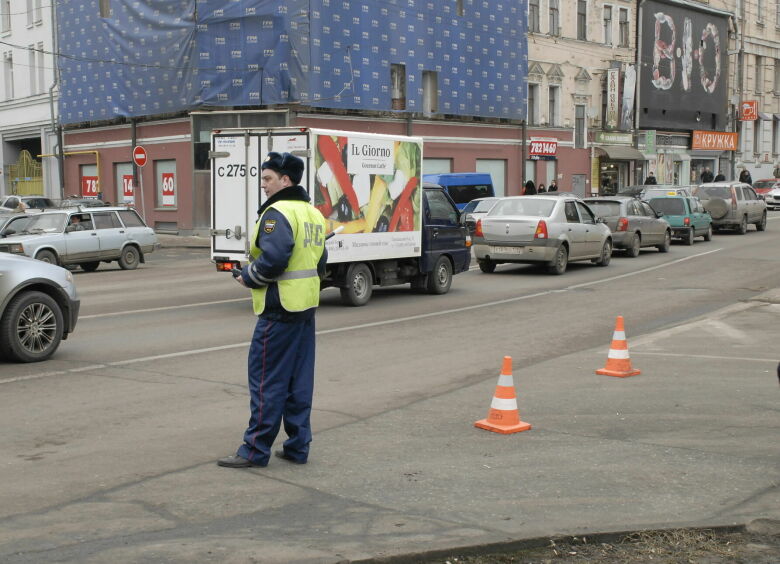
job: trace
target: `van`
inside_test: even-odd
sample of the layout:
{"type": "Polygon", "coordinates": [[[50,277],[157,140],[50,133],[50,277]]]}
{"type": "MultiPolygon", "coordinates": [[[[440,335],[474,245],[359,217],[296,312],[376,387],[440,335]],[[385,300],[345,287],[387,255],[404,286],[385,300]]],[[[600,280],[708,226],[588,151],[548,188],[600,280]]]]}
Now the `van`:
{"type": "Polygon", "coordinates": [[[440,185],[444,188],[455,203],[460,211],[471,201],[478,198],[491,197],[495,196],[491,175],[487,173],[443,173],[441,174],[427,174],[423,176],[424,181],[440,185]]]}

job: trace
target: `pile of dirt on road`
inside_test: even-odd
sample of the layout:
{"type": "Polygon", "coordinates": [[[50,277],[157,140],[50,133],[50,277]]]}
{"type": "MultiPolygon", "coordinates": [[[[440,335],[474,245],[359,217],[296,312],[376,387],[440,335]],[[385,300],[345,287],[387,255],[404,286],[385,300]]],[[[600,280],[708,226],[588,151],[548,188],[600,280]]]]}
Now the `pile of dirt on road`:
{"type": "Polygon", "coordinates": [[[509,563],[526,564],[587,563],[621,564],[634,563],[673,564],[719,564],[734,563],[757,564],[777,564],[780,560],[780,536],[777,531],[777,525],[769,527],[750,527],[738,530],[684,529],[639,532],[614,536],[600,535],[594,538],[582,537],[568,537],[551,539],[548,546],[495,552],[488,554],[454,555],[424,561],[429,563],[468,564],[509,563]]]}

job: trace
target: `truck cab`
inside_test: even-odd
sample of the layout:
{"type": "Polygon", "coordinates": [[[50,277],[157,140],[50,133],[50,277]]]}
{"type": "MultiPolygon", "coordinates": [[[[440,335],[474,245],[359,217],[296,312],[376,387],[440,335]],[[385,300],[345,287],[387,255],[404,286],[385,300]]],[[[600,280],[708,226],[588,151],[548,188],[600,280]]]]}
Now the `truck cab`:
{"type": "Polygon", "coordinates": [[[491,175],[486,173],[465,172],[463,173],[451,173],[425,174],[422,180],[442,186],[454,202],[460,211],[471,201],[478,198],[491,197],[495,196],[495,192],[491,175]]]}

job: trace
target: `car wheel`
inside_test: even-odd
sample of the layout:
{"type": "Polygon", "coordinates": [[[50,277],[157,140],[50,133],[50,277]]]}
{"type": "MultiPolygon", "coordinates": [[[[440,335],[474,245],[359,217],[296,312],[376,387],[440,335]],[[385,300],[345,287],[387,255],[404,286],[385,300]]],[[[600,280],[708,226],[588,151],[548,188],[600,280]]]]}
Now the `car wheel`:
{"type": "Polygon", "coordinates": [[[766,230],[767,220],[767,213],[765,210],[762,215],[762,219],[757,223],[756,222],[756,227],[757,231],[764,231],[766,230]]]}
{"type": "Polygon", "coordinates": [[[748,226],[747,216],[743,216],[742,220],[737,229],[737,232],[742,235],[746,234],[748,226]]]}
{"type": "Polygon", "coordinates": [[[634,258],[638,257],[640,253],[641,243],[641,239],[640,234],[634,233],[630,242],[630,246],[626,249],[626,253],[628,257],[634,258]]]}
{"type": "Polygon", "coordinates": [[[427,288],[429,293],[438,295],[447,293],[450,288],[452,280],[452,266],[449,260],[446,256],[440,256],[437,260],[433,270],[428,276],[427,288]]]}
{"type": "Polygon", "coordinates": [[[713,229],[711,225],[707,227],[707,231],[704,236],[704,241],[711,241],[713,237],[713,229]]]}
{"type": "Polygon", "coordinates": [[[363,263],[356,263],[349,267],[347,275],[347,286],[340,289],[342,301],[347,305],[358,307],[364,305],[369,301],[372,294],[373,286],[373,278],[370,269],[363,263]]]}
{"type": "Polygon", "coordinates": [[[560,245],[553,260],[547,266],[548,273],[557,275],[561,275],[566,271],[568,260],[568,248],[564,245],[560,245]]]}
{"type": "Polygon", "coordinates": [[[89,262],[81,263],[79,265],[84,271],[89,272],[94,272],[99,267],[100,263],[100,261],[93,261],[89,262]]]}
{"type": "Polygon", "coordinates": [[[664,243],[657,246],[658,252],[665,253],[669,252],[671,245],[671,233],[667,230],[664,237],[664,243]]]}
{"type": "Polygon", "coordinates": [[[692,227],[687,231],[686,238],[684,239],[684,243],[689,246],[690,246],[694,245],[694,241],[695,237],[694,228],[692,227]]]}
{"type": "Polygon", "coordinates": [[[601,253],[598,259],[591,261],[596,265],[604,267],[609,265],[611,260],[612,250],[612,245],[610,240],[606,240],[603,245],[601,253]]]}
{"type": "Polygon", "coordinates": [[[477,261],[480,269],[483,273],[493,273],[497,266],[495,262],[489,259],[482,259],[477,261]]]}
{"type": "Polygon", "coordinates": [[[118,261],[120,267],[125,270],[132,270],[138,267],[140,255],[138,249],[131,245],[129,245],[124,248],[118,261]]]}
{"type": "Polygon", "coordinates": [[[37,253],[35,257],[36,259],[46,263],[57,265],[58,263],[55,253],[49,250],[42,250],[37,253]]]}
{"type": "Polygon", "coordinates": [[[4,350],[8,359],[23,362],[36,362],[48,359],[57,349],[61,341],[64,329],[64,323],[61,309],[55,300],[43,292],[32,291],[19,294],[11,300],[2,319],[0,319],[0,349],[4,350]]]}

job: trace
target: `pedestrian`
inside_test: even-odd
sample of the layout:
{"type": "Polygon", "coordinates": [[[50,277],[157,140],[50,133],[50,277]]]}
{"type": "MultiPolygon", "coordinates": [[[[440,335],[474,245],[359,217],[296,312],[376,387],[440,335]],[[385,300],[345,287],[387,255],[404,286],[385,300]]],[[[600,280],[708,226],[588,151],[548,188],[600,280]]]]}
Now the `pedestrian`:
{"type": "Polygon", "coordinates": [[[714,176],[709,167],[705,167],[703,172],[701,173],[700,178],[701,182],[704,183],[708,183],[713,182],[714,176]]]}
{"type": "Polygon", "coordinates": [[[537,189],[537,193],[541,194],[542,193],[546,193],[547,191],[544,184],[540,184],[537,189]]]}
{"type": "Polygon", "coordinates": [[[307,462],[312,437],[310,419],[312,404],[315,355],[315,312],[319,303],[320,277],[324,272],[327,255],[324,247],[325,221],[321,213],[312,205],[305,189],[299,185],[304,169],[304,161],[289,153],[270,152],[261,166],[261,186],[267,198],[258,211],[258,219],[250,240],[250,254],[253,260],[236,275],[237,282],[251,289],[254,312],[258,317],[248,354],[248,378],[250,398],[250,420],[244,435],[244,441],[235,454],[218,460],[218,465],[231,468],[264,467],[268,464],[272,445],[283,421],[288,438],[274,455],[290,462],[303,464],[307,462]]]}
{"type": "Polygon", "coordinates": [[[747,167],[743,167],[741,172],[739,176],[739,181],[745,183],[752,185],[752,178],[750,172],[745,168],[747,167]]]}
{"type": "Polygon", "coordinates": [[[657,181],[652,171],[650,171],[645,179],[644,184],[647,185],[656,185],[657,181]]]}
{"type": "Polygon", "coordinates": [[[778,178],[780,178],[780,163],[779,163],[777,164],[776,164],[774,169],[773,172],[773,177],[777,179],[778,178]]]}
{"type": "Polygon", "coordinates": [[[530,195],[537,194],[537,193],[534,182],[532,180],[528,180],[525,184],[524,190],[523,193],[525,195],[530,195]]]}
{"type": "Polygon", "coordinates": [[[550,184],[547,189],[548,193],[553,192],[557,192],[558,190],[558,188],[556,180],[552,180],[550,184]]]}
{"type": "Polygon", "coordinates": [[[721,173],[719,173],[715,176],[714,181],[715,182],[719,182],[724,181],[726,180],[725,176],[721,173]]]}

